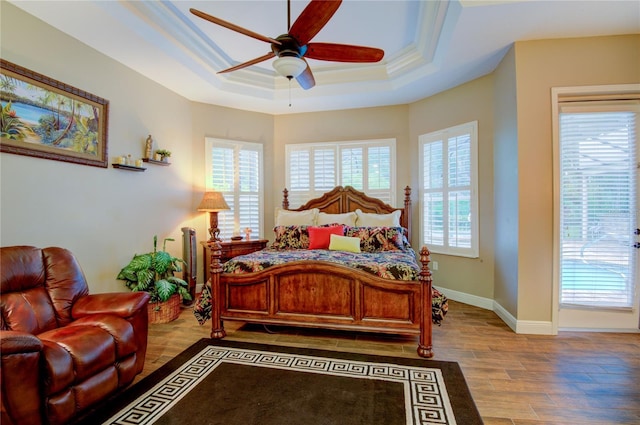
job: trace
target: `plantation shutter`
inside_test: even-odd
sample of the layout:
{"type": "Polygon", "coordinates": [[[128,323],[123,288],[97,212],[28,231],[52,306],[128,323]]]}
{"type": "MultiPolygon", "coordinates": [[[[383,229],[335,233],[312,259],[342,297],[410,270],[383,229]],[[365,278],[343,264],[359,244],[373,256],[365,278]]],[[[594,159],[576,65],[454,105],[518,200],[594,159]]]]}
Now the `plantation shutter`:
{"type": "Polygon", "coordinates": [[[380,199],[384,202],[391,203],[390,191],[391,185],[391,150],[389,146],[372,146],[367,149],[367,189],[366,193],[371,196],[380,199]]]}
{"type": "Polygon", "coordinates": [[[210,159],[206,170],[211,179],[207,183],[207,189],[221,191],[231,210],[219,212],[218,217],[219,222],[220,236],[223,240],[227,240],[235,234],[244,233],[244,228],[250,228],[254,236],[260,236],[262,232],[262,209],[263,189],[261,184],[262,166],[262,145],[245,142],[222,141],[217,139],[207,139],[207,145],[210,159]]]}
{"type": "Polygon", "coordinates": [[[233,235],[234,229],[234,225],[235,199],[234,195],[235,185],[235,172],[234,147],[213,147],[210,152],[212,165],[211,180],[210,190],[220,191],[223,195],[230,209],[229,211],[222,211],[218,213],[218,227],[220,230],[220,238],[224,240],[233,235]]]}
{"type": "Polygon", "coordinates": [[[380,140],[349,142],[334,142],[307,144],[294,144],[286,145],[286,156],[287,160],[286,177],[290,208],[296,208],[312,198],[319,196],[332,189],[338,184],[345,186],[351,186],[387,203],[393,205],[394,201],[395,170],[394,166],[395,156],[395,139],[390,139],[380,140]]]}
{"type": "Polygon", "coordinates": [[[261,227],[261,182],[259,170],[261,169],[261,156],[259,150],[243,148],[239,150],[238,171],[238,184],[236,192],[238,203],[238,212],[237,221],[240,225],[233,230],[238,233],[244,233],[246,228],[251,228],[253,235],[259,235],[261,227]]]}
{"type": "Polygon", "coordinates": [[[313,151],[313,173],[314,189],[315,195],[318,195],[334,188],[336,184],[336,168],[335,149],[331,148],[315,148],[313,151]]]}
{"type": "Polygon", "coordinates": [[[341,151],[341,172],[342,170],[341,183],[344,186],[351,186],[359,190],[363,191],[363,172],[364,168],[363,163],[363,148],[343,148],[341,151]]]}
{"type": "Polygon", "coordinates": [[[632,245],[636,218],[637,181],[636,176],[636,141],[637,101],[632,108],[609,102],[595,106],[591,103],[561,104],[559,121],[560,147],[560,256],[560,304],[610,308],[632,308],[635,288],[635,251],[632,245]]]}
{"type": "Polygon", "coordinates": [[[440,131],[420,136],[422,173],[421,191],[422,211],[422,240],[433,252],[477,258],[479,243],[478,239],[477,150],[477,123],[476,121],[440,131]]]}
{"type": "Polygon", "coordinates": [[[335,172],[336,168],[335,152],[334,148],[328,148],[315,147],[310,145],[287,146],[287,176],[290,208],[296,208],[315,196],[333,188],[336,184],[335,172]]]}

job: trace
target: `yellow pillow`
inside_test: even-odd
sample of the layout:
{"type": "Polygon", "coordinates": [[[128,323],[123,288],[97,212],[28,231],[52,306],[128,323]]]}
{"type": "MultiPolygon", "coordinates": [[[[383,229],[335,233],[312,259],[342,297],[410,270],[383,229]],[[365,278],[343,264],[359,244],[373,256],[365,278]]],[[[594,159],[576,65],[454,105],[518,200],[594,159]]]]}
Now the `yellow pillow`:
{"type": "Polygon", "coordinates": [[[357,253],[361,252],[360,247],[360,237],[351,237],[343,236],[332,234],[330,238],[329,250],[335,250],[351,252],[357,253]]]}

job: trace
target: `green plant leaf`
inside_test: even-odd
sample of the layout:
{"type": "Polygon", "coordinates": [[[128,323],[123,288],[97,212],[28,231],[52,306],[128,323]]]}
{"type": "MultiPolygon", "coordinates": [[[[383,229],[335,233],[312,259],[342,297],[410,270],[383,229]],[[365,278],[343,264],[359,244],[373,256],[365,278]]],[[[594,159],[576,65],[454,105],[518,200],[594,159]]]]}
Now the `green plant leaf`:
{"type": "Polygon", "coordinates": [[[150,269],[145,269],[137,272],[136,276],[138,284],[141,289],[139,290],[148,290],[151,284],[155,279],[155,272],[150,269]]]}
{"type": "Polygon", "coordinates": [[[171,270],[172,262],[172,256],[168,253],[164,251],[160,251],[155,254],[153,263],[153,267],[159,275],[163,277],[167,272],[167,271],[171,270]]]}
{"type": "Polygon", "coordinates": [[[162,301],[166,301],[174,294],[176,290],[176,286],[172,283],[165,279],[162,279],[155,282],[155,287],[158,295],[158,299],[162,301]]]}
{"type": "Polygon", "coordinates": [[[178,292],[183,300],[191,300],[192,298],[190,294],[187,289],[182,287],[178,287],[178,292]]]}
{"type": "Polygon", "coordinates": [[[152,264],[152,254],[142,254],[140,255],[135,255],[127,267],[136,272],[142,270],[150,268],[152,264]]]}

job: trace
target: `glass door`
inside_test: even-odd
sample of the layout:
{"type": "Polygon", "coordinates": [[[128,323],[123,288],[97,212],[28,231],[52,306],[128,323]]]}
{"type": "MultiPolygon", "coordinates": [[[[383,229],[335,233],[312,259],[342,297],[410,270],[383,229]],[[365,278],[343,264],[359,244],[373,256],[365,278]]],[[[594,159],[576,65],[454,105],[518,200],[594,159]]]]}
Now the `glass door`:
{"type": "Polygon", "coordinates": [[[558,127],[559,135],[560,232],[559,239],[559,305],[558,328],[637,330],[639,326],[638,267],[638,209],[638,141],[637,126],[640,107],[637,101],[594,101],[560,103],[558,127]]]}

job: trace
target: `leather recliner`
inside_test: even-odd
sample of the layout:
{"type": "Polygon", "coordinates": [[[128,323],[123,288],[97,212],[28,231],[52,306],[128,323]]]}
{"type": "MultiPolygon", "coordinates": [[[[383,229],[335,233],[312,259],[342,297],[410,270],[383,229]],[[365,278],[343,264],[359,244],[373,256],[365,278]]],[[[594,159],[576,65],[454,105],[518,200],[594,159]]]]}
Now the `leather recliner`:
{"type": "Polygon", "coordinates": [[[90,294],[84,274],[74,256],[66,249],[55,247],[41,249],[29,246],[0,247],[0,384],[0,421],[2,425],[19,424],[63,424],[130,383],[143,370],[147,345],[148,325],[147,304],[150,296],[145,292],[133,292],[90,294]]]}

